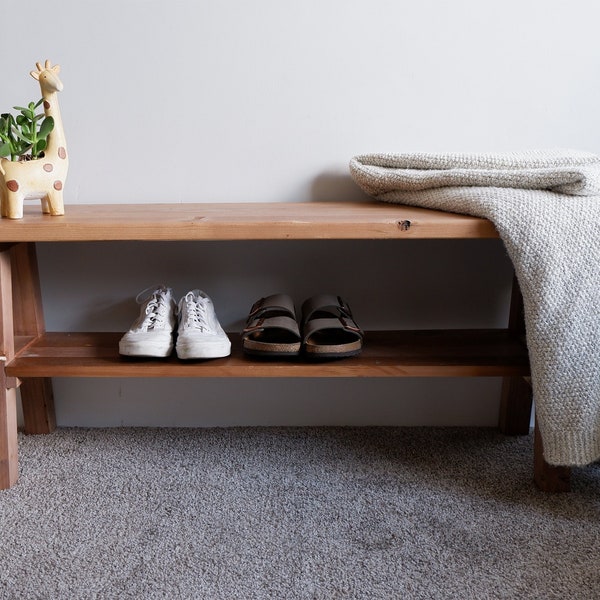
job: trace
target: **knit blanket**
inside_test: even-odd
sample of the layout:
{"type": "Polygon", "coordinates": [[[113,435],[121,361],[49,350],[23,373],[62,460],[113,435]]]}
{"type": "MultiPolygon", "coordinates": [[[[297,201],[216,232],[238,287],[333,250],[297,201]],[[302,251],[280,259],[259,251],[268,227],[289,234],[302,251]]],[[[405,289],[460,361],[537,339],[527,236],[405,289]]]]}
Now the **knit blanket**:
{"type": "Polygon", "coordinates": [[[357,156],[350,161],[351,175],[362,189],[379,200],[471,215],[489,219],[496,227],[513,264],[523,297],[527,340],[537,421],[544,444],[544,457],[549,464],[571,466],[588,464],[600,459],[600,157],[579,151],[532,151],[520,153],[492,154],[377,154],[357,156]]]}

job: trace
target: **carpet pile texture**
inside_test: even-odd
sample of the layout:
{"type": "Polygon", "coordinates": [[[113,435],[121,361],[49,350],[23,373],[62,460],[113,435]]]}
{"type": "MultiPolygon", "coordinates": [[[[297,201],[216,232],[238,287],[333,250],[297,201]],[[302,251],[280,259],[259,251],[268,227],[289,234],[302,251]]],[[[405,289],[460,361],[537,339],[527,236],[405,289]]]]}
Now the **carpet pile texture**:
{"type": "Polygon", "coordinates": [[[572,493],[545,495],[532,484],[532,436],[507,437],[489,428],[367,428],[61,429],[47,436],[20,436],[21,475],[16,487],[0,492],[0,598],[117,599],[387,599],[598,598],[600,590],[600,464],[574,470],[572,493]]]}

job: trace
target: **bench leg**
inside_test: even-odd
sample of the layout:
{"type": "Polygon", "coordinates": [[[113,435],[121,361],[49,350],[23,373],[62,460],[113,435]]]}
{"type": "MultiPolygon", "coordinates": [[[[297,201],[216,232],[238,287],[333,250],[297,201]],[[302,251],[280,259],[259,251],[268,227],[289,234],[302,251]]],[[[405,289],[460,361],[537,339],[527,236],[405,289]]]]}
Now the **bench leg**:
{"type": "MultiPolygon", "coordinates": [[[[504,377],[503,382],[500,410],[499,426],[501,431],[509,435],[527,435],[530,430],[532,403],[531,387],[525,378],[518,376],[513,377],[504,377]]],[[[522,339],[525,345],[525,328],[523,299],[517,279],[514,275],[513,281],[508,323],[508,331],[516,337],[522,339]]]]}
{"type": "Polygon", "coordinates": [[[532,393],[531,386],[527,380],[523,377],[504,377],[503,384],[500,408],[499,427],[502,432],[508,435],[528,435],[530,430],[532,407],[532,393]]]}
{"type": "Polygon", "coordinates": [[[28,378],[23,380],[20,389],[23,412],[24,430],[25,434],[43,434],[50,433],[55,430],[56,424],[52,383],[51,378],[28,378]]]}
{"type": "Polygon", "coordinates": [[[5,389],[6,381],[3,373],[0,377],[0,384],[2,388],[0,391],[0,489],[7,489],[16,483],[18,478],[18,451],[17,428],[16,395],[16,389],[5,389]]]}
{"type": "Polygon", "coordinates": [[[544,458],[543,441],[536,421],[534,445],[534,480],[536,485],[541,491],[548,492],[566,492],[570,491],[570,482],[571,468],[563,466],[556,466],[548,464],[544,458]]]}
{"type": "MultiPolygon", "coordinates": [[[[45,326],[35,243],[19,243],[11,248],[13,294],[14,302],[14,323],[15,335],[36,337],[45,333],[45,326]]],[[[29,434],[42,434],[52,432],[56,427],[52,383],[50,378],[36,378],[23,381],[20,390],[23,409],[24,427],[25,432],[29,434]]]]}
{"type": "MultiPolygon", "coordinates": [[[[531,384],[529,380],[523,377],[506,377],[503,381],[499,423],[501,431],[510,435],[524,435],[529,433],[533,401],[531,384]]],[[[541,490],[547,492],[561,492],[570,490],[570,468],[550,465],[544,459],[543,441],[536,422],[534,434],[534,480],[537,487],[541,490]]],[[[525,336],[525,331],[523,301],[516,276],[513,283],[508,329],[517,336],[525,336]]]]}
{"type": "Polygon", "coordinates": [[[10,249],[3,246],[0,250],[0,350],[2,362],[0,366],[0,489],[6,489],[15,484],[18,478],[18,450],[16,404],[16,390],[13,385],[9,390],[9,384],[5,372],[5,365],[14,355],[13,310],[11,276],[11,268],[10,249]]]}
{"type": "MultiPolygon", "coordinates": [[[[529,434],[532,404],[532,389],[528,380],[521,377],[506,377],[503,384],[503,392],[501,405],[500,426],[501,431],[509,435],[522,435],[529,434]]],[[[559,467],[548,464],[544,459],[543,440],[536,422],[534,433],[534,480],[537,487],[544,492],[562,492],[570,490],[570,475],[571,469],[567,467],[559,467]]]]}

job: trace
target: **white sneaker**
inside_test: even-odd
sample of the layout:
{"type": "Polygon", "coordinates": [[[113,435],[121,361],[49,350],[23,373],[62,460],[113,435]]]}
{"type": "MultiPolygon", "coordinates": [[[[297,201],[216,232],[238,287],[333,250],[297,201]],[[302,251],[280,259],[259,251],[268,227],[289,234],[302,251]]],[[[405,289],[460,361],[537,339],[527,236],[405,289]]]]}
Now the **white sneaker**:
{"type": "Polygon", "coordinates": [[[121,339],[119,343],[119,354],[127,356],[160,357],[166,357],[170,355],[173,349],[173,333],[176,322],[176,303],[174,299],[172,289],[162,286],[149,288],[139,293],[135,300],[142,305],[139,318],[133,323],[130,329],[121,339]]]}
{"type": "Polygon", "coordinates": [[[218,321],[211,299],[203,292],[199,290],[191,290],[179,301],[179,323],[176,347],[177,354],[180,359],[194,359],[215,358],[228,356],[231,351],[231,344],[229,339],[218,321]]]}

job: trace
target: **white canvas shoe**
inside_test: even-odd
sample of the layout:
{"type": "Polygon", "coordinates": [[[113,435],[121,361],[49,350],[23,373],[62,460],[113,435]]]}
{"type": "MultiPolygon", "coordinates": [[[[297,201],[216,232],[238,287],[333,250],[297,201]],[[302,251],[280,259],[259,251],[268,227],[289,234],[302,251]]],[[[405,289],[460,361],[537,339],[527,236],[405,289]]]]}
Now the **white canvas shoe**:
{"type": "Polygon", "coordinates": [[[218,321],[211,299],[203,292],[199,290],[191,290],[179,301],[179,322],[176,346],[177,356],[181,359],[194,359],[215,358],[228,356],[231,351],[231,344],[229,339],[218,321]]]}
{"type": "Polygon", "coordinates": [[[156,357],[166,357],[170,355],[173,349],[173,334],[176,323],[176,305],[171,288],[162,286],[148,288],[136,296],[136,301],[141,305],[140,316],[132,325],[130,329],[121,339],[119,343],[119,354],[127,356],[156,357]]]}

